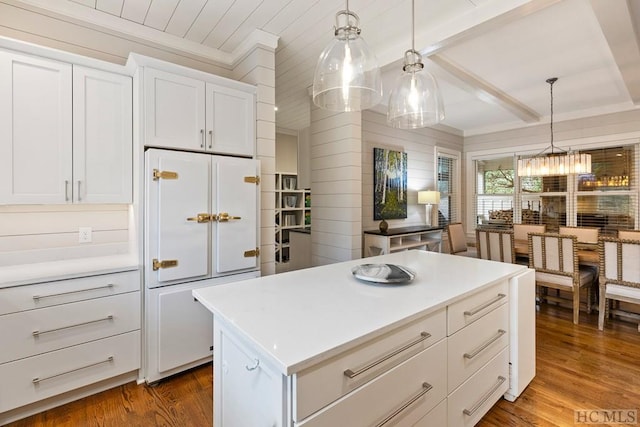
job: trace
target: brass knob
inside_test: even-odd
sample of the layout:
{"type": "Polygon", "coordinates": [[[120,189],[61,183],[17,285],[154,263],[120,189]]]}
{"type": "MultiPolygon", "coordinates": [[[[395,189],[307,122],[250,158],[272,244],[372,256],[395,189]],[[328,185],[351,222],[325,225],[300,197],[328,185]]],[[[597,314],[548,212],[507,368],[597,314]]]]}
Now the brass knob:
{"type": "Polygon", "coordinates": [[[230,216],[228,213],[224,212],[223,212],[217,215],[218,222],[226,222],[230,220],[238,220],[242,218],[240,217],[234,216],[230,216]]]}
{"type": "Polygon", "coordinates": [[[200,213],[195,217],[191,217],[187,218],[187,221],[195,221],[199,223],[206,223],[211,221],[215,218],[211,214],[205,213],[200,213]]]}

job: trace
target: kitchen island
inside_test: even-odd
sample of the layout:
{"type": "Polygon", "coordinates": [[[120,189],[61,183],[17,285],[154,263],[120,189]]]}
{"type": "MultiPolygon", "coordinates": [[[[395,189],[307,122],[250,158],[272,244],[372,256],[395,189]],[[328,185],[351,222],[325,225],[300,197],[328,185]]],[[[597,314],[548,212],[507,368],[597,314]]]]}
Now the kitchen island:
{"type": "Polygon", "coordinates": [[[513,401],[535,373],[535,308],[533,271],[523,266],[414,250],[301,270],[228,284],[194,290],[193,295],[214,314],[214,426],[269,426],[382,425],[393,422],[401,425],[474,425],[502,395],[513,401]],[[410,284],[388,285],[363,282],[352,277],[351,268],[364,263],[390,263],[404,266],[415,272],[416,278],[410,284]]]}

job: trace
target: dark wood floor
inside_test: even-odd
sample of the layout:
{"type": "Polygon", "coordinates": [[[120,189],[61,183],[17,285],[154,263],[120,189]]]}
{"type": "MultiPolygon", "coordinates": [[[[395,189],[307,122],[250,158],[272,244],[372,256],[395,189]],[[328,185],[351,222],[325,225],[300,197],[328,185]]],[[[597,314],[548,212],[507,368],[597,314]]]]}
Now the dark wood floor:
{"type": "MultiPolygon", "coordinates": [[[[603,333],[597,330],[597,315],[581,314],[580,325],[572,325],[570,310],[543,305],[537,316],[537,376],[516,402],[512,403],[501,399],[478,425],[483,426],[574,426],[574,410],[611,409],[634,409],[640,411],[640,335],[636,325],[619,321],[612,322],[603,333]]],[[[155,387],[141,386],[131,383],[34,416],[8,425],[12,427],[33,426],[98,426],[102,427],[119,426],[206,426],[212,424],[212,370],[210,364],[163,381],[155,387]]]]}

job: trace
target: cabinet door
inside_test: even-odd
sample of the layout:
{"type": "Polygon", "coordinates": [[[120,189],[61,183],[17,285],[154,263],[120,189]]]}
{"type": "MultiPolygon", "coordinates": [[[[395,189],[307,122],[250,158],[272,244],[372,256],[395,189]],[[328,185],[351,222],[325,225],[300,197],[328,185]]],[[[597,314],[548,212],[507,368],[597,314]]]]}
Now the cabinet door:
{"type": "Polygon", "coordinates": [[[144,68],[144,121],[145,145],[162,147],[205,151],[205,85],[203,81],[150,68],[144,68]]]}
{"type": "Polygon", "coordinates": [[[73,198],[75,202],[92,203],[132,203],[132,81],[130,77],[77,66],[73,67],[73,198]]]}
{"type": "Polygon", "coordinates": [[[230,154],[253,156],[255,149],[255,99],[253,94],[234,89],[207,83],[206,88],[206,98],[207,150],[212,152],[230,154]]]}
{"type": "Polygon", "coordinates": [[[145,172],[147,217],[145,223],[145,241],[147,257],[145,263],[147,286],[154,286],[164,282],[179,281],[208,275],[210,222],[197,222],[198,213],[209,214],[210,198],[209,184],[210,180],[210,155],[150,149],[146,154],[146,168],[145,172]],[[177,262],[153,270],[153,260],[177,262]],[[154,169],[158,171],[160,177],[153,179],[154,169]]]}
{"type": "Polygon", "coordinates": [[[71,65],[54,61],[0,51],[0,204],[63,203],[71,201],[72,159],[72,102],[71,93],[72,72],[71,65]]]}
{"type": "Polygon", "coordinates": [[[257,214],[259,185],[247,178],[254,178],[259,176],[258,161],[250,159],[216,157],[216,168],[213,185],[214,191],[213,199],[215,203],[211,212],[217,212],[219,218],[216,224],[214,240],[215,244],[214,257],[215,273],[221,273],[242,269],[255,268],[258,264],[258,257],[246,253],[258,249],[257,228],[257,214]],[[230,220],[224,220],[224,214],[228,214],[230,220]]]}
{"type": "Polygon", "coordinates": [[[202,359],[211,357],[213,344],[213,316],[203,305],[193,298],[191,289],[183,289],[179,291],[161,291],[158,300],[158,371],[163,372],[202,359]]]}

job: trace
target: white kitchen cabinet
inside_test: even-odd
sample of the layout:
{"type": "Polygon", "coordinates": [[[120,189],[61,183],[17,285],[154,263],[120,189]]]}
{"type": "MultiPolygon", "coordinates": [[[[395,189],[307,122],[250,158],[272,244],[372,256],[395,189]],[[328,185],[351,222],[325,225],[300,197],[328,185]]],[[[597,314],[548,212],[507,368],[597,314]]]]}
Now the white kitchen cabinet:
{"type": "Polygon", "coordinates": [[[132,203],[132,81],[130,77],[46,59],[0,50],[0,203],[9,204],[117,203],[132,203]]]}
{"type": "Polygon", "coordinates": [[[149,67],[144,68],[144,144],[148,146],[246,156],[253,156],[255,152],[255,96],[253,87],[233,82],[234,86],[242,86],[243,90],[149,67]]]}
{"type": "Polygon", "coordinates": [[[74,202],[89,203],[132,203],[132,185],[132,81],[131,77],[79,66],[73,66],[73,188],[72,193],[74,202]]]}
{"type": "Polygon", "coordinates": [[[72,68],[71,64],[0,50],[0,204],[50,203],[66,203],[70,198],[72,175],[72,68]]]}
{"type": "Polygon", "coordinates": [[[0,416],[0,425],[81,396],[106,388],[106,384],[113,386],[136,379],[140,363],[140,328],[141,324],[140,271],[122,272],[10,287],[0,289],[0,328],[3,332],[3,339],[13,344],[0,347],[0,416]]]}
{"type": "MultiPolygon", "coordinates": [[[[326,426],[415,425],[469,426],[475,424],[508,389],[521,364],[529,365],[536,351],[512,358],[510,332],[511,316],[528,325],[536,323],[533,310],[516,311],[521,301],[511,301],[511,290],[515,288],[533,288],[532,271],[520,266],[423,251],[403,251],[373,258],[373,262],[391,263],[405,266],[417,272],[414,281],[406,286],[373,285],[356,280],[348,272],[362,260],[331,264],[304,271],[293,271],[283,275],[267,276],[229,286],[211,287],[194,290],[194,294],[214,315],[214,425],[326,426]],[[249,413],[256,417],[247,425],[245,415],[249,413]]],[[[528,381],[528,377],[512,397],[517,397],[528,381]]],[[[531,298],[521,303],[532,307],[536,302],[531,298]]]]}

